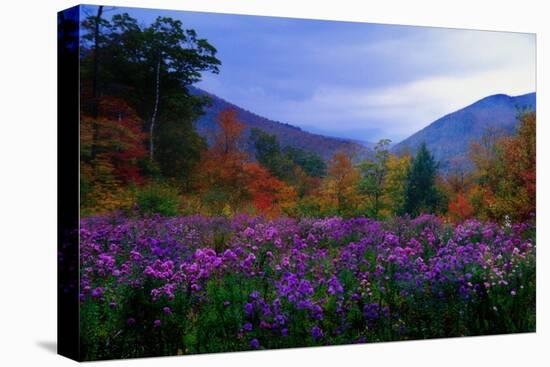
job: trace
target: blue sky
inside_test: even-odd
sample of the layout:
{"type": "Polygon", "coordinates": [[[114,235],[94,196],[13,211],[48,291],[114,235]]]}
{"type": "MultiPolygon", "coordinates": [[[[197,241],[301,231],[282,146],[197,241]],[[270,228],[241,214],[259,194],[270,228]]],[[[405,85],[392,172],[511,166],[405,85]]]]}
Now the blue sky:
{"type": "Polygon", "coordinates": [[[168,16],[182,20],[184,28],[194,28],[201,38],[205,38],[217,48],[222,65],[218,75],[205,74],[198,86],[246,109],[271,119],[299,126],[308,131],[373,142],[381,138],[389,138],[397,142],[427,125],[436,119],[489,95],[499,93],[517,95],[535,91],[536,40],[534,34],[462,30],[439,28],[328,21],[130,8],[109,8],[104,16],[109,17],[118,12],[127,12],[145,25],[150,23],[158,16],[168,16]]]}

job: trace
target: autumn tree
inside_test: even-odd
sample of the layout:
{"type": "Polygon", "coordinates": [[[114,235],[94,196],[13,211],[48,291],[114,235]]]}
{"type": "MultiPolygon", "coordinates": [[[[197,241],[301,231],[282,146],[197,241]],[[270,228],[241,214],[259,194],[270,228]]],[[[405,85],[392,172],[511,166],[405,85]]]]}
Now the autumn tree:
{"type": "Polygon", "coordinates": [[[123,98],[137,113],[143,122],[143,129],[148,132],[147,148],[152,167],[157,163],[165,177],[187,178],[192,167],[197,163],[204,143],[194,130],[193,122],[200,114],[206,102],[204,98],[191,95],[186,87],[200,80],[204,72],[218,73],[220,62],[216,57],[217,50],[204,39],[199,38],[193,29],[184,29],[181,21],[166,17],[159,17],[151,24],[144,27],[126,13],[116,14],[108,21],[99,13],[82,22],[85,32],[82,47],[82,63],[83,106],[88,106],[87,101],[94,101],[95,86],[100,85],[102,93],[123,98]],[[98,23],[102,31],[99,38],[95,36],[98,23]],[[177,138],[173,133],[180,133],[177,138]],[[101,56],[98,62],[98,52],[101,56]]]}
{"type": "Polygon", "coordinates": [[[405,194],[407,178],[411,163],[411,155],[405,154],[398,156],[390,154],[386,162],[386,172],[383,187],[383,196],[382,200],[386,206],[382,209],[381,214],[386,217],[398,214],[404,206],[405,202],[405,194]]]}
{"type": "Polygon", "coordinates": [[[477,180],[483,199],[479,209],[481,214],[498,221],[502,221],[507,218],[518,221],[529,219],[536,209],[536,116],[534,112],[525,112],[519,118],[519,123],[517,134],[511,137],[501,137],[494,145],[494,154],[481,161],[476,161],[478,172],[477,180]]]}
{"type": "Polygon", "coordinates": [[[486,130],[481,139],[471,145],[470,156],[475,166],[472,176],[472,182],[469,187],[466,195],[477,217],[503,222],[507,219],[517,221],[528,220],[535,211],[536,207],[536,113],[529,111],[521,111],[518,116],[519,122],[517,131],[514,136],[507,136],[501,131],[490,128],[486,130]]]}
{"type": "Polygon", "coordinates": [[[473,178],[480,184],[492,187],[496,186],[496,180],[498,180],[498,175],[495,175],[497,168],[496,166],[498,157],[501,153],[501,143],[505,136],[504,132],[502,130],[492,127],[488,127],[483,133],[479,141],[473,142],[470,147],[469,156],[475,167],[473,174],[473,178]]]}
{"type": "Polygon", "coordinates": [[[529,219],[531,215],[535,213],[536,207],[536,116],[534,112],[528,112],[520,115],[520,122],[516,136],[502,140],[502,154],[497,160],[504,168],[500,177],[499,183],[495,191],[495,201],[493,210],[499,220],[503,216],[507,216],[513,220],[520,221],[529,219]]]}
{"type": "Polygon", "coordinates": [[[287,183],[291,185],[296,189],[297,195],[301,198],[308,195],[315,195],[317,190],[321,185],[323,179],[320,177],[316,177],[308,175],[301,166],[295,165],[292,170],[290,179],[287,183]]]}
{"type": "Polygon", "coordinates": [[[360,177],[358,170],[354,166],[351,158],[347,153],[340,151],[335,154],[329,163],[327,176],[324,180],[323,185],[321,207],[327,212],[335,211],[335,213],[344,216],[351,216],[356,213],[359,202],[359,198],[357,188],[360,177]]]}
{"type": "Polygon", "coordinates": [[[243,139],[242,135],[244,124],[238,121],[235,110],[223,110],[218,116],[216,121],[219,127],[212,146],[203,155],[197,170],[204,199],[217,213],[221,213],[226,204],[234,208],[240,207],[248,200],[247,182],[247,174],[244,168],[248,158],[246,153],[243,149],[243,139]]]}
{"type": "Polygon", "coordinates": [[[247,177],[247,189],[249,190],[254,208],[260,213],[272,217],[280,215],[283,211],[287,210],[294,205],[296,197],[296,192],[293,188],[273,175],[265,168],[256,163],[246,163],[244,166],[244,171],[247,177]]]}
{"type": "Polygon", "coordinates": [[[95,206],[98,211],[119,209],[123,206],[129,206],[128,198],[123,199],[124,203],[120,202],[124,186],[131,184],[140,184],[143,180],[140,167],[142,161],[146,156],[146,151],[143,145],[145,136],[141,128],[142,122],[135,112],[121,99],[110,97],[103,97],[98,100],[98,119],[82,114],[80,128],[81,198],[84,207],[90,207],[95,206]]]}
{"type": "Polygon", "coordinates": [[[474,213],[474,209],[471,203],[469,202],[468,197],[461,192],[457,192],[454,199],[449,202],[448,215],[452,220],[456,222],[460,222],[470,218],[474,213]]]}

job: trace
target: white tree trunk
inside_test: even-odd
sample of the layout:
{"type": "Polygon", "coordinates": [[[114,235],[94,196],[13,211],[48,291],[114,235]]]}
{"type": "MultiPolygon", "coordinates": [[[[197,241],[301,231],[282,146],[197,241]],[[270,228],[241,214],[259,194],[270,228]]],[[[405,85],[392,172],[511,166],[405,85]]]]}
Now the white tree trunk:
{"type": "Polygon", "coordinates": [[[156,73],[156,83],[155,98],[155,102],[153,112],[151,119],[150,128],[150,161],[153,161],[154,155],[154,129],[157,115],[159,100],[159,94],[160,88],[159,90],[160,78],[160,57],[157,64],[156,73]]]}

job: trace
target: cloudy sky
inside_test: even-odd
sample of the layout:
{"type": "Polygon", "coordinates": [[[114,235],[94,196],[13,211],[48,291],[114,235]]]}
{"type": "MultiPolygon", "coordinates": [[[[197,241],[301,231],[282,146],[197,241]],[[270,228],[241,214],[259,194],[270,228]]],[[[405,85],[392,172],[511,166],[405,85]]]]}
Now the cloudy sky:
{"type": "Polygon", "coordinates": [[[535,36],[531,34],[388,25],[188,12],[118,8],[104,14],[108,17],[124,10],[144,24],[151,23],[158,15],[181,19],[185,28],[194,28],[201,38],[205,38],[217,48],[222,67],[219,75],[206,75],[198,86],[235,104],[268,118],[296,125],[313,132],[368,141],[389,138],[397,142],[439,118],[489,95],[499,93],[518,95],[535,91],[535,36]]]}

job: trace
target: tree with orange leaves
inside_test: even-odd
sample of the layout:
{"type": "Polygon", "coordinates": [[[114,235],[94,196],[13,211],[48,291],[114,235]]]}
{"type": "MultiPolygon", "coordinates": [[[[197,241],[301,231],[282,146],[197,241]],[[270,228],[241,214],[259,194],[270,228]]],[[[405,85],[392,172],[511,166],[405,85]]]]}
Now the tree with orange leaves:
{"type": "Polygon", "coordinates": [[[328,174],[323,183],[324,185],[321,194],[321,207],[323,211],[329,214],[336,214],[344,216],[349,216],[354,215],[360,202],[359,195],[357,189],[358,183],[360,179],[360,174],[353,164],[350,155],[345,152],[341,151],[334,154],[334,155],[329,163],[328,174]]]}
{"type": "Polygon", "coordinates": [[[265,168],[256,163],[248,163],[243,167],[248,178],[248,183],[247,187],[252,197],[252,202],[255,209],[261,213],[271,217],[280,215],[282,210],[294,204],[296,200],[296,191],[292,187],[275,177],[265,168]]]}
{"type": "Polygon", "coordinates": [[[502,211],[506,211],[508,216],[512,219],[525,220],[535,213],[536,207],[536,116],[534,112],[526,112],[520,118],[520,124],[516,136],[503,141],[503,154],[502,159],[504,167],[504,175],[497,191],[497,202],[502,211]]]}
{"type": "Polygon", "coordinates": [[[140,184],[143,180],[140,170],[140,162],[147,156],[143,143],[146,137],[141,128],[142,122],[134,111],[122,99],[111,97],[104,97],[99,100],[97,119],[87,115],[82,115],[80,125],[81,140],[80,138],[81,190],[81,198],[83,207],[93,207],[95,212],[107,211],[131,206],[130,199],[124,190],[124,186],[133,183],[140,184]],[[121,201],[122,196],[126,197],[121,201]]]}
{"type": "Polygon", "coordinates": [[[472,217],[474,213],[474,209],[468,200],[468,199],[462,192],[458,192],[455,199],[450,201],[448,207],[448,214],[451,219],[456,222],[464,221],[464,220],[472,217]]]}
{"type": "Polygon", "coordinates": [[[234,209],[242,207],[247,198],[248,193],[246,189],[248,181],[246,172],[244,168],[248,158],[246,153],[242,148],[242,133],[244,126],[237,118],[235,110],[225,110],[219,113],[217,120],[219,128],[211,147],[203,156],[197,168],[198,172],[199,184],[203,199],[215,214],[220,214],[227,204],[234,209]]]}
{"type": "Polygon", "coordinates": [[[476,165],[474,177],[478,186],[472,192],[470,201],[476,203],[475,207],[478,209],[478,217],[502,221],[507,218],[514,221],[520,221],[530,219],[531,215],[535,213],[536,201],[536,114],[532,112],[525,112],[518,117],[520,122],[516,135],[511,137],[500,137],[492,139],[484,138],[481,143],[473,146],[472,151],[472,159],[476,165]]]}

